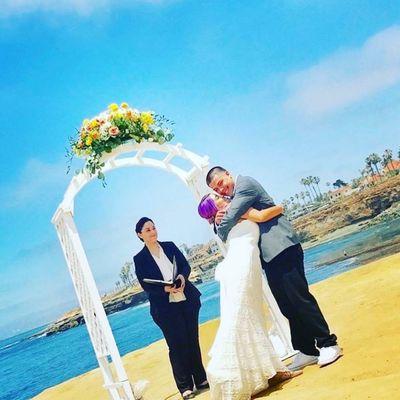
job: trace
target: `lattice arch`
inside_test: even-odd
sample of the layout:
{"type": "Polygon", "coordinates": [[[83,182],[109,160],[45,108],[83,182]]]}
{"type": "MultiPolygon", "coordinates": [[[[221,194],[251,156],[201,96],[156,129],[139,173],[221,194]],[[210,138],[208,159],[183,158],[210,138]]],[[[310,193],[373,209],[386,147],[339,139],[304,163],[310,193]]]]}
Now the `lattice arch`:
{"type": "MultiPolygon", "coordinates": [[[[73,177],[65,193],[63,200],[57,209],[51,221],[55,226],[82,311],[89,334],[104,380],[104,387],[108,390],[111,400],[138,400],[134,394],[125,370],[100,297],[89,263],[73,218],[75,197],[86,184],[94,178],[86,170],[73,177]]],[[[207,156],[202,157],[183,148],[181,144],[160,144],[144,142],[139,144],[129,143],[120,146],[103,158],[104,163],[103,173],[122,167],[150,167],[162,169],[176,175],[191,191],[198,202],[209,190],[204,180],[209,168],[209,160],[207,156]],[[187,170],[172,163],[175,158],[185,159],[191,167],[187,170]],[[165,154],[164,158],[158,159],[146,156],[146,152],[160,152],[165,154]]],[[[264,294],[270,308],[272,317],[271,338],[280,355],[284,358],[293,354],[287,322],[280,313],[273,297],[268,287],[264,284],[264,294]]],[[[218,241],[223,252],[223,245],[218,241]]]]}

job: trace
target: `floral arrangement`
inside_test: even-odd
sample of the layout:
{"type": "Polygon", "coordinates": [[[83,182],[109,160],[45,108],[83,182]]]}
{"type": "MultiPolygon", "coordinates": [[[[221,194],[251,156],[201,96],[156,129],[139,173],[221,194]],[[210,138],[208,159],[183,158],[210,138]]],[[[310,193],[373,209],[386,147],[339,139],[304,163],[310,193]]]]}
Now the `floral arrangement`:
{"type": "Polygon", "coordinates": [[[86,162],[85,167],[91,175],[96,175],[105,184],[105,177],[101,170],[105,163],[100,160],[105,153],[110,153],[113,149],[126,142],[132,140],[138,143],[144,141],[153,142],[161,144],[171,140],[174,136],[170,127],[173,123],[161,115],[157,115],[150,111],[141,112],[132,108],[126,103],[116,104],[114,103],[109,105],[107,110],[91,119],[85,119],[75,138],[70,138],[70,149],[67,150],[67,156],[71,162],[75,155],[86,158],[86,162]]]}

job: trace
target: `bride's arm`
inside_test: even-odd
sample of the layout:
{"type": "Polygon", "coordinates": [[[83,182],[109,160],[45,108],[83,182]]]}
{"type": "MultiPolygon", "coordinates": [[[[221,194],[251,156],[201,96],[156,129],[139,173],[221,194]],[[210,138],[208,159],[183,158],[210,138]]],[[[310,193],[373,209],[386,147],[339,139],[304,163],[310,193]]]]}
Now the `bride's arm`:
{"type": "Polygon", "coordinates": [[[282,205],[277,205],[265,209],[259,210],[252,208],[249,209],[246,213],[242,215],[241,219],[245,219],[258,223],[260,223],[268,221],[283,213],[284,210],[282,205]]]}

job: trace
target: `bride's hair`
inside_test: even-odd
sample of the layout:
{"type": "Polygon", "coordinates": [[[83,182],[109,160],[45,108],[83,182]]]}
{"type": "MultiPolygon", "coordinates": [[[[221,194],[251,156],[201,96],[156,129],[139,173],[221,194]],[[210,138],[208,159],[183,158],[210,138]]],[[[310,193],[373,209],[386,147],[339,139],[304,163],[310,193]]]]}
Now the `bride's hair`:
{"type": "Polygon", "coordinates": [[[198,212],[201,217],[208,220],[211,223],[217,213],[218,209],[213,198],[208,193],[207,195],[203,196],[198,206],[198,212]]]}

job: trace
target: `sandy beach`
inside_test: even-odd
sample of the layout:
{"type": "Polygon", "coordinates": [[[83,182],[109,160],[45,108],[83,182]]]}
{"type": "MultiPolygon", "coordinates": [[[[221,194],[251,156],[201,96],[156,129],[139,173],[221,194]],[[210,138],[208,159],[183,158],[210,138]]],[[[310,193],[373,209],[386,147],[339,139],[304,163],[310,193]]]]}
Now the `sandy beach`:
{"type": "MultiPolygon", "coordinates": [[[[400,320],[399,316],[400,300],[400,252],[314,285],[311,290],[316,296],[333,332],[337,334],[346,355],[333,365],[321,369],[316,366],[306,367],[303,375],[274,389],[263,393],[254,398],[261,399],[304,400],[312,399],[371,400],[396,399],[400,390],[400,320]]],[[[139,379],[148,379],[150,383],[145,399],[149,400],[180,399],[174,383],[168,359],[165,341],[159,341],[143,349],[127,354],[123,359],[128,374],[132,382],[139,379]]],[[[75,399],[96,400],[109,399],[108,394],[102,387],[101,372],[97,369],[48,389],[33,398],[37,400],[70,400],[75,399]]],[[[214,320],[202,325],[200,332],[204,360],[207,364],[207,352],[211,345],[219,322],[214,320]]],[[[206,392],[195,397],[200,400],[208,400],[210,395],[206,392]]]]}

